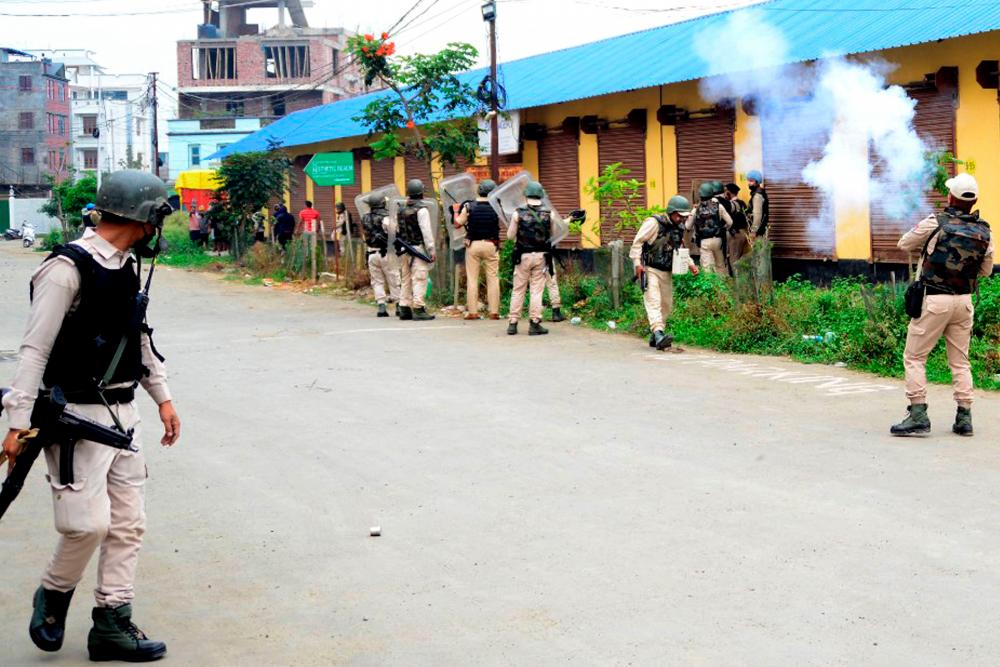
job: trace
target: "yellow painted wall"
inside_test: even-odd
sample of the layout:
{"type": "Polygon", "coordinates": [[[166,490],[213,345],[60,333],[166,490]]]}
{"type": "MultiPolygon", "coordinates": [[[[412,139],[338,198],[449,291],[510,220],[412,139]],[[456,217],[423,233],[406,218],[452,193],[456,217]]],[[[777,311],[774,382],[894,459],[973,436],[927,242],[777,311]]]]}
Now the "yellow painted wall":
{"type": "Polygon", "coordinates": [[[405,193],[406,189],[405,160],[403,157],[396,157],[394,161],[394,181],[400,193],[405,193]]]}
{"type": "Polygon", "coordinates": [[[581,229],[581,245],[585,248],[599,247],[601,243],[600,232],[600,209],[596,200],[586,193],[586,187],[589,180],[598,176],[599,172],[599,163],[597,135],[581,133],[579,137],[578,160],[581,207],[586,211],[586,220],[581,229]]]}
{"type": "Polygon", "coordinates": [[[532,174],[534,178],[539,178],[538,145],[537,141],[525,140],[522,147],[522,164],[524,169],[532,174]]]}
{"type": "Polygon", "coordinates": [[[334,186],[334,193],[335,203],[343,203],[343,199],[342,186],[334,186]]]}
{"type": "Polygon", "coordinates": [[[315,185],[313,180],[307,175],[305,175],[306,186],[306,190],[305,199],[315,203],[315,199],[314,195],[315,191],[315,185]]]}
{"type": "Polygon", "coordinates": [[[367,159],[363,159],[361,162],[360,174],[361,192],[368,192],[372,190],[371,161],[367,159]]]}

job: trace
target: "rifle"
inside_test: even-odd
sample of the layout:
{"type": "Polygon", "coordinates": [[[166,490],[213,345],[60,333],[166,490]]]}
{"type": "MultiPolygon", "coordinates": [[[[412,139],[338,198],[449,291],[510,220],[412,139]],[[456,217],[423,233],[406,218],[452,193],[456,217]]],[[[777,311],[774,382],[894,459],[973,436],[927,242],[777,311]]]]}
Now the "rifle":
{"type": "MultiPolygon", "coordinates": [[[[69,484],[73,482],[73,451],[78,440],[87,440],[122,450],[139,451],[132,443],[132,428],[125,432],[107,426],[67,410],[65,397],[60,387],[54,387],[50,390],[40,392],[31,416],[32,429],[22,433],[21,439],[25,446],[15,460],[11,471],[0,487],[0,519],[19,494],[30,470],[42,449],[54,444],[60,445],[60,483],[69,484]]],[[[0,397],[8,393],[10,389],[0,389],[0,397]]],[[[0,464],[7,457],[0,453],[0,464]]]]}
{"type": "Polygon", "coordinates": [[[641,274],[637,275],[633,274],[632,282],[639,281],[641,289],[644,293],[646,291],[648,284],[647,272],[644,269],[641,274]]]}
{"type": "Polygon", "coordinates": [[[413,245],[398,237],[395,240],[395,248],[397,252],[397,255],[408,254],[415,258],[420,259],[428,263],[432,263],[432,260],[425,254],[416,249],[413,245]]]}

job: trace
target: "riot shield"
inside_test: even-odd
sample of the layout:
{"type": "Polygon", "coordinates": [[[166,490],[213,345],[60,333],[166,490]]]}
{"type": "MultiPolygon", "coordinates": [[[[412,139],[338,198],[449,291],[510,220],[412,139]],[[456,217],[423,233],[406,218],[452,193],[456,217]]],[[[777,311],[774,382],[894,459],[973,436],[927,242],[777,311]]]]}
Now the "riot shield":
{"type": "MultiPolygon", "coordinates": [[[[511,219],[516,209],[526,205],[527,201],[523,193],[528,183],[534,179],[531,173],[526,171],[521,171],[495,189],[488,197],[489,202],[505,225],[509,225],[511,219]]],[[[554,246],[564,239],[568,234],[569,230],[568,220],[563,219],[546,194],[542,201],[543,206],[550,210],[554,223],[554,233],[550,242],[554,246]]]]}
{"type": "MultiPolygon", "coordinates": [[[[387,199],[389,204],[389,210],[388,217],[392,220],[396,219],[391,208],[391,203],[401,197],[399,190],[395,184],[389,184],[374,189],[368,192],[362,193],[355,197],[355,205],[361,219],[372,210],[367,201],[367,197],[372,194],[376,194],[381,195],[387,199]]],[[[390,248],[395,240],[395,226],[390,224],[388,233],[390,248]]],[[[359,224],[363,221],[359,219],[359,224]]]]}
{"type": "Polygon", "coordinates": [[[476,200],[477,184],[475,179],[470,173],[462,173],[443,179],[440,183],[441,195],[445,209],[446,218],[445,222],[449,236],[451,250],[459,250],[463,248],[467,230],[465,226],[455,226],[454,219],[463,203],[476,200]]]}
{"type": "MultiPolygon", "coordinates": [[[[428,198],[424,198],[420,200],[427,209],[430,215],[431,225],[434,235],[435,248],[440,242],[440,228],[439,205],[436,199],[428,198]]],[[[390,218],[393,222],[390,229],[395,230],[398,226],[398,214],[401,209],[405,207],[407,198],[403,197],[398,197],[389,199],[389,214],[390,218]]],[[[392,240],[395,240],[394,234],[392,240]]]]}

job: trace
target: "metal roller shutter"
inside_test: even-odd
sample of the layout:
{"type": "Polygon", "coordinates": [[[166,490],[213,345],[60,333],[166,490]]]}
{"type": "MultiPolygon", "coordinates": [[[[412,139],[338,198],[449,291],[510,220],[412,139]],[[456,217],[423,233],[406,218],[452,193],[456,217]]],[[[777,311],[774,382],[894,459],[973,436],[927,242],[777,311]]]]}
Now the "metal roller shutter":
{"type": "Polygon", "coordinates": [[[296,157],[293,162],[290,174],[290,202],[291,208],[290,212],[297,216],[298,212],[302,210],[305,206],[306,192],[304,168],[312,155],[296,157]]]}
{"type": "Polygon", "coordinates": [[[355,174],[354,185],[346,185],[341,187],[342,199],[348,211],[355,226],[359,223],[360,218],[355,203],[355,199],[361,192],[361,160],[356,151],[354,154],[354,172],[355,174]]]}
{"type": "Polygon", "coordinates": [[[324,224],[324,228],[328,231],[332,230],[336,218],[334,208],[334,188],[329,186],[325,187],[314,185],[314,207],[320,214],[324,224]]]}
{"type": "MultiPolygon", "coordinates": [[[[933,151],[941,150],[955,152],[955,108],[952,91],[941,93],[935,89],[909,90],[909,96],[916,100],[914,127],[929,149],[933,151]]],[[[890,218],[873,198],[871,205],[871,223],[872,255],[875,262],[907,262],[907,253],[898,250],[896,245],[900,237],[916,223],[918,217],[922,217],[932,210],[942,210],[948,199],[932,189],[926,196],[931,209],[916,211],[913,218],[901,220],[890,218]]],[[[948,174],[955,175],[955,165],[948,165],[948,174]]],[[[877,175],[881,166],[876,162],[873,170],[877,175]]]]}
{"type": "Polygon", "coordinates": [[[394,173],[394,158],[382,160],[371,160],[371,184],[373,189],[392,184],[395,182],[394,173]]]}
{"type": "Polygon", "coordinates": [[[721,112],[715,115],[681,120],[675,126],[677,150],[677,169],[679,194],[689,198],[692,203],[697,202],[697,189],[703,181],[720,180],[724,183],[732,180],[734,172],[734,115],[730,112],[721,112]]]}
{"type": "MultiPolygon", "coordinates": [[[[619,127],[598,133],[599,168],[601,172],[609,165],[619,162],[630,172],[626,178],[632,178],[642,182],[646,181],[645,158],[645,132],[633,127],[619,127]]],[[[621,205],[617,205],[601,212],[601,239],[603,245],[619,237],[619,233],[615,228],[619,218],[615,215],[625,207],[621,205]]],[[[624,229],[620,235],[621,239],[628,244],[633,240],[636,229],[624,229]]],[[[635,204],[639,207],[645,207],[647,202],[646,190],[642,188],[641,197],[635,204]]]]}
{"type": "Polygon", "coordinates": [[[425,191],[428,195],[431,193],[433,186],[430,166],[423,160],[410,156],[404,158],[406,182],[413,179],[420,179],[424,185],[425,191]]]}
{"type": "Polygon", "coordinates": [[[801,172],[812,161],[821,159],[828,138],[829,124],[825,122],[789,122],[764,123],[762,128],[763,152],[763,170],[769,201],[769,237],[774,246],[774,256],[789,258],[832,258],[834,253],[835,232],[832,217],[822,215],[822,198],[818,190],[802,181],[801,172]],[[776,174],[788,176],[780,178],[776,174]]]}
{"type": "MultiPolygon", "coordinates": [[[[580,208],[578,140],[575,135],[567,133],[546,134],[538,143],[539,179],[556,209],[563,213],[580,208]]],[[[562,248],[578,247],[580,243],[580,234],[571,234],[558,246],[562,248]]]]}

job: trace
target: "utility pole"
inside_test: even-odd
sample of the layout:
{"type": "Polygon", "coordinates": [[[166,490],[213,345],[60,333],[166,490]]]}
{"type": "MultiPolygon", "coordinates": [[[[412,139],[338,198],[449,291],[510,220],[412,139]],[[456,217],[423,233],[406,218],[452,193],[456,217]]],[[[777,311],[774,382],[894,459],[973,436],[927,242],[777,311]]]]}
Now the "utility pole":
{"type": "Polygon", "coordinates": [[[150,73],[151,79],[151,101],[152,117],[151,122],[152,138],[152,152],[151,161],[153,173],[158,177],[160,176],[159,169],[158,144],[158,121],[157,72],[150,73]]]}
{"type": "Polygon", "coordinates": [[[496,0],[489,0],[482,5],[483,20],[490,24],[490,57],[491,61],[490,68],[491,94],[490,131],[490,159],[491,179],[496,182],[500,181],[499,162],[499,129],[497,79],[497,57],[495,24],[496,20],[496,0]]]}
{"type": "Polygon", "coordinates": [[[102,173],[103,169],[102,158],[102,124],[106,117],[104,111],[102,82],[100,72],[98,75],[98,96],[97,133],[97,154],[96,177],[96,184],[99,192],[102,182],[102,173]]]}

